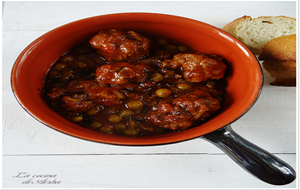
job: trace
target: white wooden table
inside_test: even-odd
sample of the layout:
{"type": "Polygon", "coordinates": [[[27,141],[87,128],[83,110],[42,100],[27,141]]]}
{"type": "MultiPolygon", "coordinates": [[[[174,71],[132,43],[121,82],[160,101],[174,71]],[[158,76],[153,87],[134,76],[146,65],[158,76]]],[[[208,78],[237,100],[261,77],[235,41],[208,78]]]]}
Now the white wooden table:
{"type": "MultiPolygon", "coordinates": [[[[284,15],[296,18],[296,1],[276,2],[269,1],[265,2],[256,1],[250,2],[226,1],[216,2],[192,1],[188,2],[182,1],[148,1],[114,2],[110,1],[74,2],[62,2],[58,1],[48,2],[17,2],[9,1],[4,3],[3,11],[2,42],[2,75],[2,93],[3,97],[2,130],[3,134],[2,143],[2,187],[7,188],[297,188],[297,181],[284,186],[275,186],[264,183],[246,172],[237,165],[226,155],[213,145],[199,138],[169,145],[138,147],[130,146],[119,146],[90,142],[71,137],[51,129],[38,122],[26,113],[17,102],[13,95],[10,84],[10,77],[11,69],[17,57],[28,44],[41,35],[57,27],[70,22],[88,17],[104,14],[126,12],[151,12],[171,14],[190,18],[205,22],[220,28],[234,19],[244,15],[255,17],[284,15]]],[[[265,72],[265,81],[262,93],[258,101],[249,112],[232,125],[233,129],[248,140],[274,154],[288,163],[297,170],[297,160],[296,95],[296,87],[279,87],[268,85],[272,79],[265,72]]]]}

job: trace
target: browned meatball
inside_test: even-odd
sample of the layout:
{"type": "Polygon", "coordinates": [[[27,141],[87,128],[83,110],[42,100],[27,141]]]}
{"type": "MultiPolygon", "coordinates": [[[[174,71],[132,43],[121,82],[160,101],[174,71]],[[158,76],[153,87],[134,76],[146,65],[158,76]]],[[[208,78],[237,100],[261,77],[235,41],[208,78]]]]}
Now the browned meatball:
{"type": "Polygon", "coordinates": [[[62,105],[63,109],[77,112],[85,112],[97,104],[110,106],[113,105],[120,104],[122,99],[126,97],[120,91],[114,88],[101,86],[97,82],[86,80],[74,80],[67,84],[65,89],[61,88],[53,88],[51,93],[47,94],[52,101],[60,97],[64,103],[62,105]]]}
{"type": "Polygon", "coordinates": [[[101,85],[111,84],[116,85],[120,85],[127,84],[131,82],[141,82],[147,77],[147,73],[143,71],[146,70],[146,66],[142,65],[135,65],[125,62],[120,62],[122,63],[118,63],[111,65],[106,65],[99,67],[96,71],[96,78],[97,82],[101,85]]]}
{"type": "Polygon", "coordinates": [[[179,108],[183,109],[193,116],[194,121],[199,119],[202,120],[207,117],[211,115],[217,110],[220,108],[220,102],[216,99],[212,97],[209,93],[198,90],[197,91],[193,91],[184,95],[181,96],[173,100],[172,103],[179,107],[179,108]]]}
{"type": "Polygon", "coordinates": [[[90,39],[91,46],[97,50],[97,54],[105,58],[109,62],[117,62],[126,61],[130,62],[140,57],[143,57],[148,54],[149,50],[150,44],[149,40],[141,35],[132,31],[121,31],[113,29],[101,31],[90,39]]]}
{"type": "Polygon", "coordinates": [[[88,98],[89,99],[95,103],[99,103],[102,105],[109,105],[107,106],[113,105],[120,104],[121,99],[124,99],[125,97],[122,93],[115,89],[110,87],[103,87],[96,84],[92,86],[85,91],[85,94],[87,94],[88,98]]]}
{"type": "Polygon", "coordinates": [[[93,107],[93,103],[91,101],[87,100],[83,97],[78,97],[64,96],[62,99],[62,101],[65,103],[61,105],[67,110],[73,111],[76,112],[85,112],[92,107],[93,107]]]}
{"type": "Polygon", "coordinates": [[[183,71],[183,75],[185,79],[189,82],[194,83],[205,81],[209,79],[219,79],[223,78],[226,68],[226,64],[224,63],[222,59],[217,56],[210,56],[203,54],[178,54],[174,56],[173,60],[168,59],[163,62],[161,66],[170,68],[174,69],[182,67],[183,71]]]}
{"type": "Polygon", "coordinates": [[[220,108],[220,102],[216,99],[212,97],[209,93],[199,90],[195,90],[179,97],[174,99],[171,103],[160,103],[156,111],[151,112],[147,118],[147,120],[158,126],[163,128],[167,128],[173,130],[182,129],[186,129],[192,126],[193,122],[197,120],[202,120],[207,117],[211,115],[220,108]]]}
{"type": "Polygon", "coordinates": [[[174,130],[181,129],[185,129],[189,127],[193,124],[193,118],[185,112],[178,107],[171,104],[165,103],[160,103],[157,110],[152,112],[152,113],[147,116],[147,120],[160,127],[169,129],[174,130]]]}
{"type": "Polygon", "coordinates": [[[107,87],[103,87],[96,84],[86,89],[83,95],[64,96],[62,97],[62,101],[65,103],[61,105],[67,110],[68,110],[76,112],[85,112],[97,104],[105,105],[109,106],[119,104],[121,103],[121,99],[124,99],[125,97],[122,93],[117,90],[113,88],[107,87]]]}

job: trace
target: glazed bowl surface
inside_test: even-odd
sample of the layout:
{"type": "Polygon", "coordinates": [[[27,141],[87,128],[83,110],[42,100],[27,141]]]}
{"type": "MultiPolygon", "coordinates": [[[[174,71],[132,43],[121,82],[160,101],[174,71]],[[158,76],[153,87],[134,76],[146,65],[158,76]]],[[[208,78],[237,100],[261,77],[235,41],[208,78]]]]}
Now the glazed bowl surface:
{"type": "Polygon", "coordinates": [[[213,26],[196,20],[170,15],[151,13],[120,13],[92,17],[76,21],[62,26],[50,31],[37,39],[25,48],[16,61],[13,67],[11,77],[12,89],[16,98],[22,107],[32,116],[43,124],[63,133],[82,139],[98,142],[122,145],[153,145],[177,142],[198,137],[216,130],[230,124],[242,116],[256,101],[260,93],[263,81],[261,68],[255,56],[240,42],[229,34],[213,26]],[[72,123],[61,116],[48,107],[42,96],[43,85],[45,76],[51,65],[63,54],[67,52],[73,47],[89,39],[99,31],[106,29],[132,30],[142,34],[147,34],[156,35],[168,39],[178,41],[202,53],[221,55],[229,62],[226,75],[227,89],[227,94],[224,103],[218,113],[202,124],[182,131],[158,135],[139,137],[127,137],[104,134],[93,131],[72,123]]]}

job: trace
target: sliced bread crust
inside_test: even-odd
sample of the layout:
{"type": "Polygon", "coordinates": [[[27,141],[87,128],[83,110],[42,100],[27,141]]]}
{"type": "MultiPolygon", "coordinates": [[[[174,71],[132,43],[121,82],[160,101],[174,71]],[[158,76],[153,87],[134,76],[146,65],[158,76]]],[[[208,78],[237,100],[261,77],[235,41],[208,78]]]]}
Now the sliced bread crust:
{"type": "Polygon", "coordinates": [[[296,19],[291,17],[283,16],[263,16],[252,19],[252,17],[244,15],[246,16],[238,18],[224,26],[222,29],[235,37],[243,43],[255,54],[259,54],[261,49],[265,43],[273,39],[278,37],[292,34],[296,34],[296,19]]]}

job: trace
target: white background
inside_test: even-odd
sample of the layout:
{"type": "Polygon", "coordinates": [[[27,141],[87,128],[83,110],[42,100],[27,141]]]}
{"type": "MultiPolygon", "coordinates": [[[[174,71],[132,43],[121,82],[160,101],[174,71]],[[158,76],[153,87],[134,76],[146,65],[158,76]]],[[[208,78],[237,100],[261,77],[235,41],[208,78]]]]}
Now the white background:
{"type": "MultiPolygon", "coordinates": [[[[38,122],[26,113],[17,102],[13,95],[10,84],[10,75],[13,64],[17,57],[28,44],[43,34],[57,27],[70,22],[92,16],[114,13],[127,12],[150,12],[170,14],[196,19],[221,28],[229,22],[244,15],[255,17],[284,15],[296,18],[296,1],[261,1],[242,2],[236,1],[223,1],[219,2],[209,1],[119,1],[88,1],[62,2],[58,1],[48,2],[17,2],[9,1],[4,4],[2,17],[2,91],[3,99],[2,128],[3,132],[2,145],[2,186],[6,188],[293,188],[297,187],[297,181],[285,186],[275,186],[264,183],[246,172],[238,166],[225,154],[211,144],[199,138],[179,143],[167,145],[138,147],[130,146],[119,146],[90,142],[71,137],[51,129],[38,122]],[[48,177],[49,181],[55,180],[60,184],[24,184],[25,181],[37,182],[37,177],[33,175],[57,175],[48,177]],[[16,177],[21,172],[28,174],[22,178],[16,177]]],[[[265,81],[261,96],[252,109],[240,119],[233,124],[232,128],[243,137],[274,154],[288,163],[297,170],[297,144],[296,113],[296,87],[279,87],[268,85],[273,80],[265,72],[265,81]]]]}

